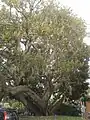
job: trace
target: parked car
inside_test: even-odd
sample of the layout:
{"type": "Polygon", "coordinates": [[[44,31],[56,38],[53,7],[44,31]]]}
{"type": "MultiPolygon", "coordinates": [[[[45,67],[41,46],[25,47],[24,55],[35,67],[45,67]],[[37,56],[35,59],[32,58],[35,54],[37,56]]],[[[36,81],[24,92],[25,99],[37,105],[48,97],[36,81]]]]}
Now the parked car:
{"type": "Polygon", "coordinates": [[[8,109],[0,108],[0,120],[19,120],[18,114],[17,114],[16,110],[12,109],[8,109]]]}

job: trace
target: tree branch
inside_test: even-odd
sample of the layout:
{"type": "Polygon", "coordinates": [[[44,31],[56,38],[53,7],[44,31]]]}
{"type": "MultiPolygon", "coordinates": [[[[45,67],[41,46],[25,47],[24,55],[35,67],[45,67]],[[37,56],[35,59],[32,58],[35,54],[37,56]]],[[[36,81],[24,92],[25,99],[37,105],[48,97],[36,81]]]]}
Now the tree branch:
{"type": "Polygon", "coordinates": [[[64,94],[63,94],[61,99],[59,99],[54,103],[50,109],[51,113],[53,113],[57,110],[55,109],[58,109],[62,103],[64,99],[64,94]]]}
{"type": "Polygon", "coordinates": [[[8,92],[12,94],[13,96],[20,95],[22,93],[27,93],[29,95],[27,96],[31,96],[30,97],[33,101],[34,102],[38,104],[43,108],[45,108],[45,104],[44,100],[43,100],[33,91],[29,88],[30,87],[19,85],[21,86],[11,87],[7,88],[6,92],[8,92]]]}
{"type": "Polygon", "coordinates": [[[19,9],[15,7],[15,8],[17,12],[22,14],[25,19],[27,19],[26,15],[21,11],[19,9]]]}

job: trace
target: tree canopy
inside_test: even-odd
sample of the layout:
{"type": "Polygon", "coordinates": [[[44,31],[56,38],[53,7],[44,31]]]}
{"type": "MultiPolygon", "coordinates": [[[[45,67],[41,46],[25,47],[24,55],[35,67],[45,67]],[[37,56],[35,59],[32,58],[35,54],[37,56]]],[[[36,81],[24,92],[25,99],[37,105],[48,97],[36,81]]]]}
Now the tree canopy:
{"type": "Polygon", "coordinates": [[[16,99],[22,102],[29,110],[33,112],[37,115],[42,115],[53,114],[56,110],[67,98],[70,100],[75,100],[80,98],[80,95],[86,91],[88,87],[86,80],[88,77],[88,71],[89,65],[88,67],[89,55],[89,48],[84,42],[83,44],[83,39],[86,35],[85,31],[86,27],[84,21],[80,18],[73,14],[71,10],[60,6],[53,2],[47,2],[40,0],[2,0],[3,4],[0,11],[0,69],[0,96],[1,100],[4,96],[8,96],[11,98],[16,99]]]}

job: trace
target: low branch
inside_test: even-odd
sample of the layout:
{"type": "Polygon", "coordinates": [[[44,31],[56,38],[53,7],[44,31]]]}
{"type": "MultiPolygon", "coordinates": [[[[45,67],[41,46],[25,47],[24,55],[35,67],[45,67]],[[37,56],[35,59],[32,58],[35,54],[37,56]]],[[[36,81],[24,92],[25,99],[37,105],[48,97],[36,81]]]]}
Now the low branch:
{"type": "Polygon", "coordinates": [[[21,86],[9,87],[8,90],[12,95],[14,95],[24,92],[28,92],[29,90],[30,89],[26,86],[25,86],[19,85],[21,86]]]}
{"type": "Polygon", "coordinates": [[[50,110],[51,113],[53,113],[57,110],[55,109],[58,109],[62,103],[64,99],[64,93],[62,97],[62,98],[56,101],[53,105],[50,110]]]}
{"type": "Polygon", "coordinates": [[[9,94],[10,92],[13,96],[20,95],[22,93],[27,93],[29,95],[27,96],[31,96],[30,97],[33,101],[34,102],[39,105],[41,106],[39,107],[45,108],[45,104],[44,100],[43,100],[33,91],[29,88],[30,87],[20,85],[20,86],[13,87],[9,87],[6,91],[7,93],[9,90],[9,94]]]}
{"type": "Polygon", "coordinates": [[[29,89],[28,95],[32,98],[32,100],[42,108],[44,109],[45,107],[45,100],[41,99],[36,93],[29,89]]]}

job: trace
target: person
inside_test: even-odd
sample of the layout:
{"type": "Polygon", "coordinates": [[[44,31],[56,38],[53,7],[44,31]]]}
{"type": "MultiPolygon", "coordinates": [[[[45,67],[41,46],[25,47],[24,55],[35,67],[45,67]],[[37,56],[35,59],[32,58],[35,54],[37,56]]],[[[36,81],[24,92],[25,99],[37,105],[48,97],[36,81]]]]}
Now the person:
{"type": "Polygon", "coordinates": [[[81,106],[81,113],[83,118],[85,118],[86,108],[83,103],[81,106]]]}
{"type": "Polygon", "coordinates": [[[83,118],[86,118],[86,99],[87,99],[85,95],[83,93],[82,96],[80,100],[81,102],[81,113],[83,118]]]}
{"type": "Polygon", "coordinates": [[[87,106],[86,105],[87,98],[83,93],[82,95],[81,99],[80,97],[81,105],[87,106]]]}

